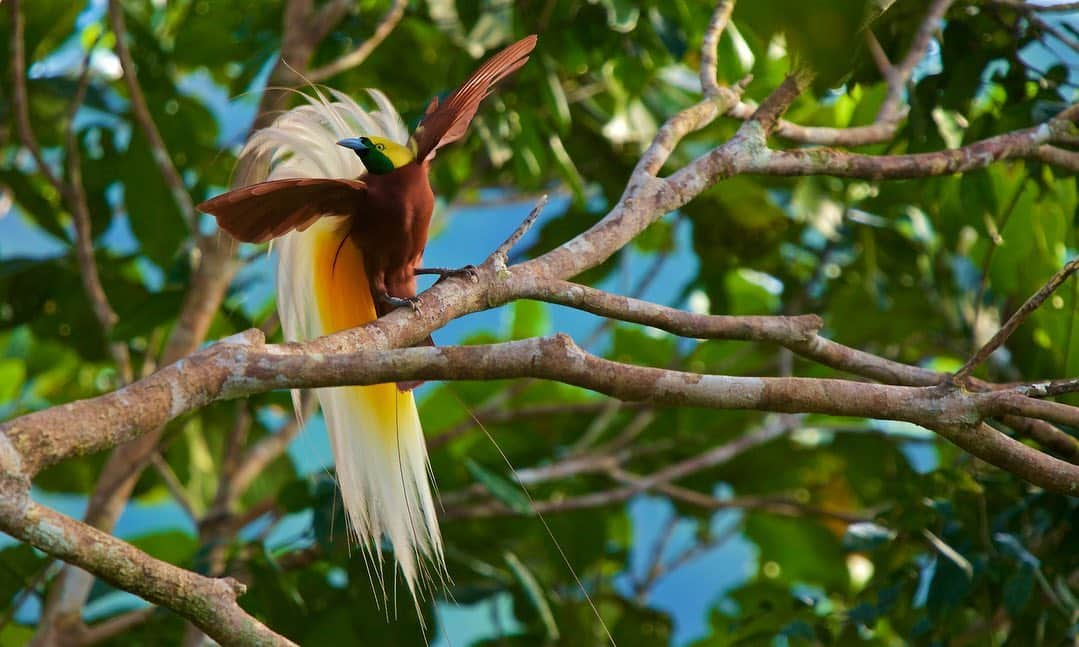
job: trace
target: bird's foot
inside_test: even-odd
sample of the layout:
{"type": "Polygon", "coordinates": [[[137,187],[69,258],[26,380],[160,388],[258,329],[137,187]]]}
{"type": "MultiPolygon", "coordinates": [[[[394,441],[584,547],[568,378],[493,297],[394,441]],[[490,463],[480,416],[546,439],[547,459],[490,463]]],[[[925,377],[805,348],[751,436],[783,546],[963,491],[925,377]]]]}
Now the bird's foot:
{"type": "Polygon", "coordinates": [[[405,297],[396,297],[384,292],[380,297],[381,301],[396,308],[407,306],[411,307],[411,308],[415,314],[420,314],[421,310],[419,304],[419,296],[405,297]]]}
{"type": "Polygon", "coordinates": [[[414,270],[414,275],[438,275],[439,279],[435,282],[440,282],[446,278],[457,277],[465,278],[474,283],[478,282],[478,275],[476,266],[470,264],[459,268],[418,268],[414,270]]]}

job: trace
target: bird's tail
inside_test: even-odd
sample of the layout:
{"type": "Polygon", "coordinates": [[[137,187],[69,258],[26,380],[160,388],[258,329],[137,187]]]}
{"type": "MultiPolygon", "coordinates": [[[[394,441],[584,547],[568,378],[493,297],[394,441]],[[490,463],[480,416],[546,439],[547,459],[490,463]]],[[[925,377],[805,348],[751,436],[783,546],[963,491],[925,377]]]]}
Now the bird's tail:
{"type": "MultiPolygon", "coordinates": [[[[386,592],[378,562],[382,556],[382,539],[386,538],[414,600],[433,576],[441,578],[445,572],[441,539],[431,492],[425,443],[412,392],[399,392],[393,383],[368,386],[317,389],[317,394],[333,450],[337,477],[351,530],[368,555],[375,558],[377,575],[386,592]]],[[[325,217],[304,231],[293,231],[275,243],[278,255],[277,280],[278,311],[287,340],[309,339],[366,323],[377,316],[360,248],[346,240],[348,223],[341,217],[325,217]]],[[[357,178],[364,170],[356,158],[333,143],[358,132],[384,136],[404,144],[408,136],[403,122],[383,95],[372,92],[378,111],[366,112],[348,97],[335,93],[332,102],[317,94],[305,105],[285,113],[271,126],[255,134],[240,155],[250,168],[265,169],[266,180],[299,177],[357,178]]]]}

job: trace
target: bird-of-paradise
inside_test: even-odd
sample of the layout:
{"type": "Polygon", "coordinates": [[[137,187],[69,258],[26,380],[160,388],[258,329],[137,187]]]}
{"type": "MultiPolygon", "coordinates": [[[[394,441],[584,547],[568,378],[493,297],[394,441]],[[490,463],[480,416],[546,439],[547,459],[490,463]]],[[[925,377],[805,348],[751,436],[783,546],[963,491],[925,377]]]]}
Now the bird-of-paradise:
{"type": "MultiPolygon", "coordinates": [[[[265,180],[227,192],[199,205],[200,210],[215,216],[220,227],[240,241],[259,243],[278,238],[277,303],[284,334],[288,340],[308,339],[364,324],[398,306],[415,303],[417,274],[446,272],[421,268],[435,198],[429,180],[429,168],[439,148],[463,138],[481,103],[497,84],[525,64],[538,39],[533,35],[510,45],[485,62],[443,102],[433,99],[411,138],[401,118],[381,92],[370,91],[378,110],[367,112],[349,97],[330,89],[330,99],[318,92],[304,105],[286,112],[267,128],[254,134],[241,153],[241,162],[266,170],[265,180]]],[[[352,532],[380,560],[382,536],[389,540],[393,555],[414,598],[433,565],[436,573],[444,573],[442,544],[428,477],[427,453],[410,384],[318,389],[317,394],[332,444],[337,476],[352,532]]]]}

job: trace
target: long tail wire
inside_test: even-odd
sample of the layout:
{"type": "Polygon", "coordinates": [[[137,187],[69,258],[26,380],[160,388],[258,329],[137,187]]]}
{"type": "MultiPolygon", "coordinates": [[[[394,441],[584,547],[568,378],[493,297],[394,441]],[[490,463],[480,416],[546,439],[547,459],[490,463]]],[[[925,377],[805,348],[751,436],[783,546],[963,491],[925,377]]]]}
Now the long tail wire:
{"type": "Polygon", "coordinates": [[[564,550],[552,530],[546,519],[536,506],[536,502],[527,488],[517,475],[516,469],[493,436],[459,395],[448,383],[443,383],[448,391],[466,412],[491,443],[500,456],[512,475],[514,480],[528,501],[531,510],[540,522],[549,538],[554,545],[562,561],[572,576],[578,588],[584,596],[591,610],[599,623],[611,645],[617,647],[615,640],[581,579],[571,564],[564,550]]]}

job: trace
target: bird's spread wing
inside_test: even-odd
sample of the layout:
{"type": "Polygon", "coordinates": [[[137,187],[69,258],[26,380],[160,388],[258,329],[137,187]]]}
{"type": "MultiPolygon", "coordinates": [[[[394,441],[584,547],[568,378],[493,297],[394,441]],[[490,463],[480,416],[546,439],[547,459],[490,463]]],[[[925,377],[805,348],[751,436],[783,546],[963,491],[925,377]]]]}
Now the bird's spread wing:
{"type": "Polygon", "coordinates": [[[230,191],[200,204],[197,208],[216,217],[219,226],[240,241],[256,243],[265,242],[294,230],[302,231],[320,217],[328,215],[348,215],[354,213],[366,194],[366,184],[359,180],[320,178],[291,178],[263,182],[230,191]]]}
{"type": "Polygon", "coordinates": [[[435,97],[428,106],[425,116],[413,136],[416,147],[418,160],[429,160],[438,149],[463,137],[481,102],[492,92],[495,85],[525,64],[537,41],[537,35],[531,35],[505,48],[488,60],[475,71],[470,78],[441,103],[435,97]]]}

